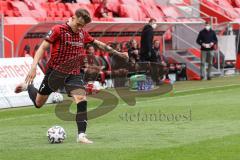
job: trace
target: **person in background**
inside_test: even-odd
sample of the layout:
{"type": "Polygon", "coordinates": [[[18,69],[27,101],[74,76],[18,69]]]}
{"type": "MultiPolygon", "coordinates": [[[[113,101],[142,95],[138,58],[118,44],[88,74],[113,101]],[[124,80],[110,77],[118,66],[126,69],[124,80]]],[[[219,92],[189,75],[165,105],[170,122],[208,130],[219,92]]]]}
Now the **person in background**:
{"type": "Polygon", "coordinates": [[[201,79],[204,79],[211,80],[211,71],[214,52],[215,46],[216,46],[218,41],[215,31],[212,30],[210,23],[206,22],[205,24],[205,28],[199,32],[196,42],[201,46],[201,79]],[[206,71],[206,63],[208,63],[208,68],[206,71]],[[206,73],[207,71],[207,75],[206,73]]]}
{"type": "Polygon", "coordinates": [[[152,56],[152,50],[154,34],[154,28],[155,30],[157,26],[156,21],[156,19],[150,19],[148,24],[145,25],[142,31],[141,38],[140,56],[140,59],[142,62],[151,61],[149,62],[153,61],[152,56]]]}
{"type": "Polygon", "coordinates": [[[168,61],[166,57],[160,52],[160,41],[158,40],[154,40],[153,45],[153,49],[152,53],[153,51],[153,55],[152,58],[153,56],[153,61],[154,61],[163,65],[163,66],[167,66],[168,61]]]}
{"type": "Polygon", "coordinates": [[[139,50],[137,42],[135,39],[131,39],[133,40],[130,40],[129,44],[130,46],[128,50],[129,62],[135,64],[140,60],[139,54],[139,50]]]}
{"type": "Polygon", "coordinates": [[[107,0],[102,0],[101,4],[99,5],[95,11],[94,15],[96,16],[94,17],[101,18],[109,18],[108,12],[109,12],[108,8],[107,7],[107,0]]]}
{"type": "Polygon", "coordinates": [[[160,41],[158,40],[154,40],[153,45],[152,54],[153,52],[152,56],[153,55],[152,57],[153,61],[154,61],[159,64],[159,65],[163,67],[162,70],[163,68],[162,72],[163,70],[162,74],[161,71],[160,73],[161,67],[159,67],[159,80],[161,81],[167,79],[165,80],[169,80],[168,71],[169,66],[167,57],[164,56],[160,51],[160,41]]]}

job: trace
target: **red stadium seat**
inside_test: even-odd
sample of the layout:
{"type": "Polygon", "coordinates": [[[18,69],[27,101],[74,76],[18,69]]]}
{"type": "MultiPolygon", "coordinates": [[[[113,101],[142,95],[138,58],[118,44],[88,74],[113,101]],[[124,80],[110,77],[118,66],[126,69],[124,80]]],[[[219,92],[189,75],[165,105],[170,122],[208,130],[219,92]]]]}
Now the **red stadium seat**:
{"type": "Polygon", "coordinates": [[[120,4],[119,0],[111,0],[113,1],[108,1],[107,4],[107,8],[108,10],[117,14],[119,13],[119,8],[120,4]]]}
{"type": "Polygon", "coordinates": [[[66,5],[69,11],[70,11],[73,15],[78,8],[79,10],[79,4],[71,3],[67,3],[66,5]]]}
{"type": "Polygon", "coordinates": [[[133,6],[134,6],[138,5],[138,1],[136,0],[120,0],[118,1],[122,4],[133,6]]]}
{"type": "Polygon", "coordinates": [[[124,5],[120,5],[120,9],[119,7],[120,12],[119,13],[120,17],[130,17],[134,19],[134,20],[141,21],[145,19],[146,17],[146,16],[140,8],[136,6],[124,5]]]}
{"type": "Polygon", "coordinates": [[[240,17],[238,14],[239,13],[236,13],[233,7],[229,2],[230,1],[224,0],[215,0],[215,1],[218,5],[223,7],[224,5],[225,11],[224,9],[225,15],[227,15],[229,17],[234,19],[240,17]]]}
{"type": "Polygon", "coordinates": [[[79,4],[78,8],[86,9],[89,13],[92,18],[94,15],[95,10],[94,9],[94,5],[90,4],[79,4]]]}
{"type": "Polygon", "coordinates": [[[49,4],[50,3],[41,3],[41,5],[45,10],[49,10],[50,9],[49,4]]]}
{"type": "Polygon", "coordinates": [[[55,11],[49,11],[51,10],[47,11],[47,17],[55,17],[55,11]]]}
{"type": "Polygon", "coordinates": [[[156,6],[156,4],[154,0],[138,0],[138,2],[146,6],[156,6]]]}
{"type": "Polygon", "coordinates": [[[22,15],[21,14],[18,10],[14,10],[13,12],[14,16],[18,17],[22,15]]]}
{"type": "Polygon", "coordinates": [[[50,10],[58,10],[58,5],[55,3],[49,3],[49,6],[50,10]]]}
{"type": "Polygon", "coordinates": [[[240,17],[238,13],[236,12],[231,4],[228,0],[213,0],[213,3],[212,3],[207,0],[202,0],[202,3],[206,5],[214,10],[227,16],[230,18],[234,19],[240,17]]]}
{"type": "Polygon", "coordinates": [[[72,16],[71,12],[67,11],[64,11],[63,13],[63,17],[71,17],[72,16]]]}
{"type": "Polygon", "coordinates": [[[181,13],[179,13],[177,9],[175,7],[171,6],[159,6],[164,14],[165,16],[175,18],[177,19],[178,17],[182,17],[181,13]]]}
{"type": "Polygon", "coordinates": [[[6,10],[10,9],[9,4],[10,6],[9,2],[4,1],[0,1],[0,4],[1,10],[6,10]]]}
{"type": "Polygon", "coordinates": [[[12,6],[17,8],[19,11],[22,10],[26,11],[30,9],[28,7],[24,2],[20,1],[12,1],[10,2],[12,6]]]}
{"type": "Polygon", "coordinates": [[[4,16],[10,17],[14,17],[14,14],[12,10],[5,10],[4,12],[4,16]]]}
{"type": "Polygon", "coordinates": [[[235,10],[240,16],[240,8],[235,8],[235,10]]]}
{"type": "Polygon", "coordinates": [[[10,4],[14,7],[18,9],[21,15],[27,17],[31,15],[30,11],[28,7],[24,2],[20,1],[11,1],[10,4]]]}
{"type": "Polygon", "coordinates": [[[91,4],[90,0],[82,0],[78,3],[83,4],[91,4]]]}
{"type": "Polygon", "coordinates": [[[98,4],[101,3],[101,0],[92,0],[93,5],[94,4],[98,4]]]}
{"type": "Polygon", "coordinates": [[[147,16],[149,18],[154,18],[158,20],[156,21],[164,21],[164,15],[157,7],[153,7],[142,5],[141,6],[141,7],[143,11],[147,16]]]}
{"type": "Polygon", "coordinates": [[[61,11],[55,11],[55,16],[57,17],[61,17],[62,19],[63,15],[63,12],[61,11]]]}
{"type": "Polygon", "coordinates": [[[67,9],[64,3],[58,3],[57,6],[59,10],[67,11],[65,10],[67,9]]]}
{"type": "Polygon", "coordinates": [[[232,0],[234,1],[234,5],[239,8],[240,8],[240,0],[232,0]]]}

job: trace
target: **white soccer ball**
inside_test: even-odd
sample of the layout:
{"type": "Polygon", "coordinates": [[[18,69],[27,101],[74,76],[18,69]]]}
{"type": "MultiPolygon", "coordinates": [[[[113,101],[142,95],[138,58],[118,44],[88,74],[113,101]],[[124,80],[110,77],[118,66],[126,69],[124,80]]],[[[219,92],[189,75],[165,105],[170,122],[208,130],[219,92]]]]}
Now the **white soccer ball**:
{"type": "Polygon", "coordinates": [[[63,102],[63,95],[59,93],[55,92],[54,91],[52,98],[52,103],[58,103],[63,102]]]}
{"type": "Polygon", "coordinates": [[[50,128],[49,128],[47,132],[47,135],[49,143],[61,143],[65,140],[66,136],[65,130],[60,126],[54,126],[50,128]]]}

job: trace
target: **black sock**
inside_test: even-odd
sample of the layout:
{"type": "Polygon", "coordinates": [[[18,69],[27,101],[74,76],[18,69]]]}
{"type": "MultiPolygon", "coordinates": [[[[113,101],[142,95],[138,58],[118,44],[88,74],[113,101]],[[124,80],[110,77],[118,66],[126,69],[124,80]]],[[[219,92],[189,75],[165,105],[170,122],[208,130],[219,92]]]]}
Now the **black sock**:
{"type": "Polygon", "coordinates": [[[83,133],[87,132],[86,131],[87,123],[87,101],[81,101],[83,102],[79,102],[77,105],[77,108],[76,121],[78,129],[78,134],[83,133]]]}
{"type": "Polygon", "coordinates": [[[30,98],[34,104],[36,108],[41,108],[37,106],[35,100],[36,102],[36,99],[38,91],[34,86],[33,84],[30,84],[27,89],[28,93],[30,98]]]}

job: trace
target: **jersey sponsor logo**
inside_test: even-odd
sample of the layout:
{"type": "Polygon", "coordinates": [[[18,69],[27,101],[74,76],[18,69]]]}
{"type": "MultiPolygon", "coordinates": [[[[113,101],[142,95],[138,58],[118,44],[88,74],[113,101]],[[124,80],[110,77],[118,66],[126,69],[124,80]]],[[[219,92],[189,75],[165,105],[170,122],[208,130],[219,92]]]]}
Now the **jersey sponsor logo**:
{"type": "Polygon", "coordinates": [[[83,47],[85,45],[81,42],[76,42],[67,41],[66,40],[65,45],[77,46],[78,47],[83,47]]]}

